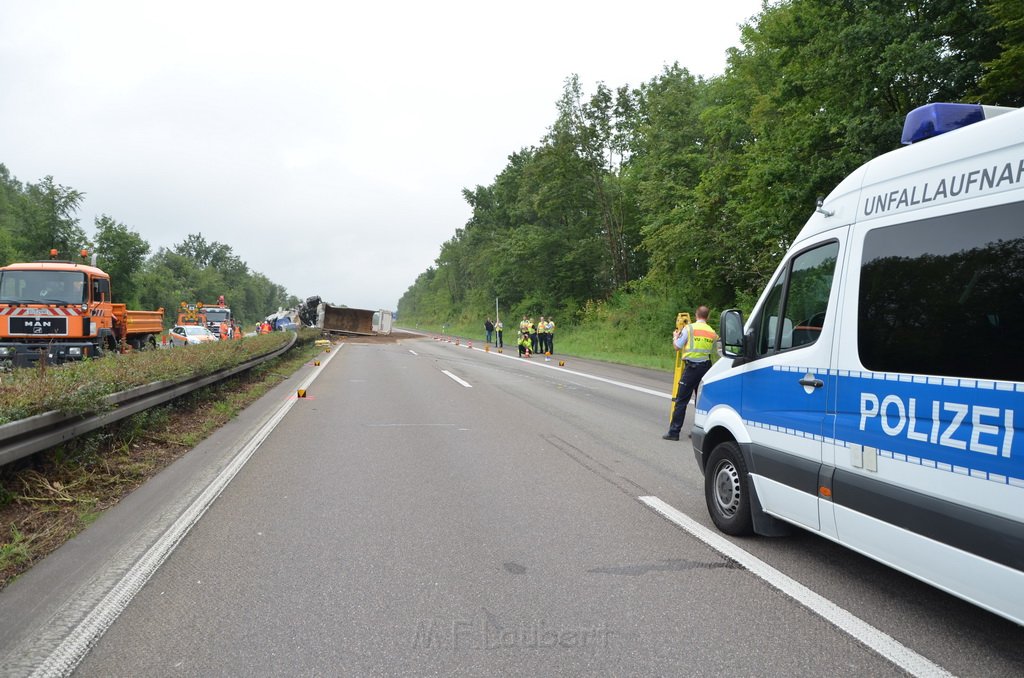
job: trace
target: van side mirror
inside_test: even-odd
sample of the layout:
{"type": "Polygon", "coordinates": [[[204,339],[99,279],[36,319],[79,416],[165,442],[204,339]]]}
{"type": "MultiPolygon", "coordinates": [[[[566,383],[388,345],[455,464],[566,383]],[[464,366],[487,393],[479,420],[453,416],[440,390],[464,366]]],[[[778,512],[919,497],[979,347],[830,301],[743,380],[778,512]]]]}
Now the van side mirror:
{"type": "Polygon", "coordinates": [[[743,332],[744,324],[742,312],[736,309],[731,309],[721,313],[719,326],[721,331],[722,356],[730,358],[742,358],[746,356],[746,344],[743,332]]]}

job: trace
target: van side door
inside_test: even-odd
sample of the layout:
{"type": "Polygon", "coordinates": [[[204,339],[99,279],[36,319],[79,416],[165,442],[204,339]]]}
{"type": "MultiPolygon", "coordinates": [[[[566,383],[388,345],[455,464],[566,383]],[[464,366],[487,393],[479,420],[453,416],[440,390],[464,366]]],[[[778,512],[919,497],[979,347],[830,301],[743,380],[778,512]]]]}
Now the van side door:
{"type": "Polygon", "coordinates": [[[818,510],[819,473],[822,467],[824,442],[831,438],[830,391],[834,389],[829,371],[839,298],[839,263],[843,258],[847,227],[829,231],[788,256],[748,328],[752,356],[743,375],[742,416],[747,423],[751,441],[750,474],[764,511],[817,530],[820,526],[818,510]]]}

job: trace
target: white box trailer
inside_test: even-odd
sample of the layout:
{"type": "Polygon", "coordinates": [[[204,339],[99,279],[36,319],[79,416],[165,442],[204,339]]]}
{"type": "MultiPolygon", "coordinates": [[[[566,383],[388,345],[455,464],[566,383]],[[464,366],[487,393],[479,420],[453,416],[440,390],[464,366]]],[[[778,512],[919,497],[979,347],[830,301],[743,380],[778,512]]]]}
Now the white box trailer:
{"type": "Polygon", "coordinates": [[[373,320],[373,330],[375,334],[389,335],[392,330],[392,326],[393,316],[391,311],[382,309],[374,313],[373,320]]]}

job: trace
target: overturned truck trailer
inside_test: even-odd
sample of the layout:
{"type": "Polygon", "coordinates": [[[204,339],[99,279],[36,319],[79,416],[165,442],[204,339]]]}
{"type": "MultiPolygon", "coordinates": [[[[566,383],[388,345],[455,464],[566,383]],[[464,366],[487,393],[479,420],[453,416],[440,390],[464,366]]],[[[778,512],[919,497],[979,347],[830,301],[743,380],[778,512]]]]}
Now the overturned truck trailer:
{"type": "Polygon", "coordinates": [[[318,309],[316,326],[326,332],[355,335],[391,334],[391,312],[383,310],[372,310],[333,306],[326,303],[321,303],[318,309]]]}

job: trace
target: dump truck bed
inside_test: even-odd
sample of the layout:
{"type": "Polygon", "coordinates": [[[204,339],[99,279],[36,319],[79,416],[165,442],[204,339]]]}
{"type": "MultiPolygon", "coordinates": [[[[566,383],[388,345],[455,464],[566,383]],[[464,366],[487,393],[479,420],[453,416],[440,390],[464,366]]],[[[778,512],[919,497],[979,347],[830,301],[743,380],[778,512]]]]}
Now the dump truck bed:
{"type": "Polygon", "coordinates": [[[324,331],[346,334],[374,335],[373,326],[373,310],[338,307],[323,303],[319,309],[317,326],[324,331]]]}

